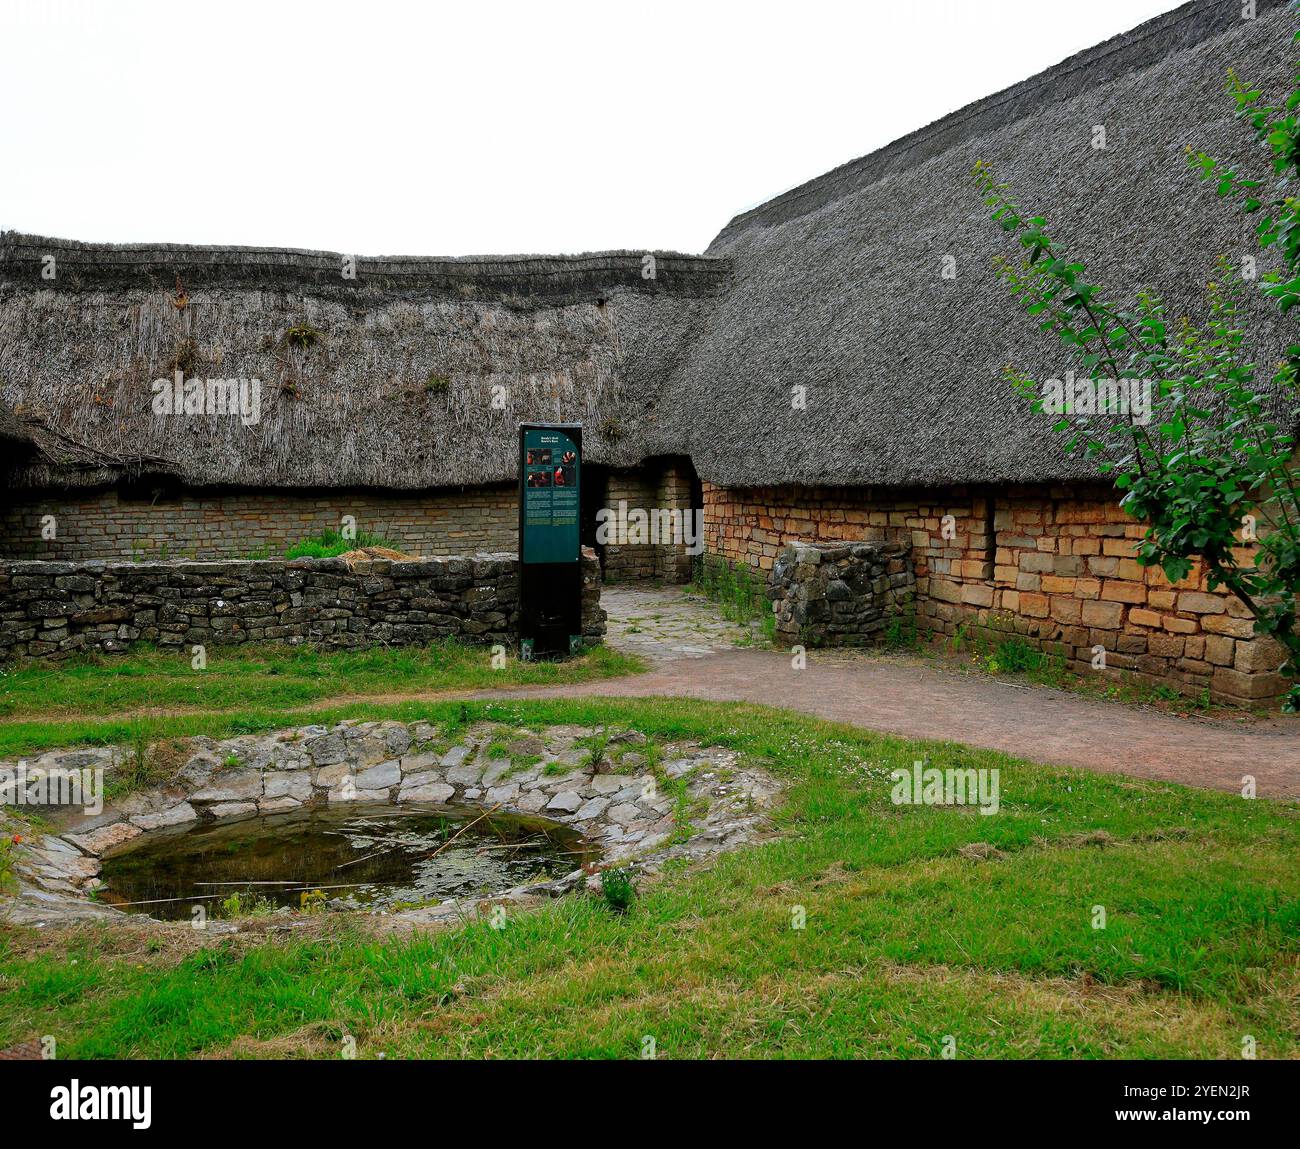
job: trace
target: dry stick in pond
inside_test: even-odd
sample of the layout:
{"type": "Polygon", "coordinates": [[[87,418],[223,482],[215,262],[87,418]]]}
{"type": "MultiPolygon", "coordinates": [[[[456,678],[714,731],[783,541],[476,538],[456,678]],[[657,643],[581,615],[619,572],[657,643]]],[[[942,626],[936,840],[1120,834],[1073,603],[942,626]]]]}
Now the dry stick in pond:
{"type": "Polygon", "coordinates": [[[488,817],[497,810],[501,808],[502,802],[498,804],[478,817],[464,826],[445,843],[436,850],[429,854],[423,856],[422,860],[429,859],[435,857],[448,847],[463,833],[483,819],[488,817]]]}
{"type": "MultiPolygon", "coordinates": [[[[450,845],[459,836],[478,822],[500,808],[501,803],[466,825],[438,849],[427,855],[422,856],[422,861],[436,856],[450,845]]],[[[334,867],[333,872],[346,868],[384,853],[402,843],[398,842],[360,858],[351,860],[334,867]]]]}
{"type": "MultiPolygon", "coordinates": [[[[117,901],[108,903],[114,908],[129,906],[152,904],[162,904],[187,901],[213,900],[221,895],[215,893],[210,894],[154,899],[147,899],[132,901],[117,901]]],[[[351,888],[371,884],[360,882],[325,886],[291,886],[281,891],[285,893],[303,890],[345,888],[351,888]]]]}
{"type": "Polygon", "coordinates": [[[296,878],[295,880],[223,881],[197,881],[192,884],[199,886],[224,886],[237,885],[241,886],[262,885],[271,885],[282,886],[298,884],[301,880],[296,878]]]}

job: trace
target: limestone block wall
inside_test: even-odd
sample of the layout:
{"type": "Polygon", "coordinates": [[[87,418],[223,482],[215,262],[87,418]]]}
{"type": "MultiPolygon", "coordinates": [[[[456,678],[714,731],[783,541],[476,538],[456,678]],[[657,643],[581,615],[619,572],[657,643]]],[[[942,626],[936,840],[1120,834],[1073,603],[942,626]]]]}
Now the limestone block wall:
{"type": "Polygon", "coordinates": [[[69,560],[122,558],[154,562],[173,559],[218,560],[281,556],[290,545],[330,528],[338,529],[345,514],[354,517],[358,529],[382,536],[404,551],[418,555],[507,551],[516,548],[517,496],[514,485],[406,493],[349,492],[231,491],[132,492],[116,489],[85,492],[11,493],[0,507],[0,557],[69,560]],[[53,516],[54,538],[42,537],[48,516],[53,516]]]}
{"type": "MultiPolygon", "coordinates": [[[[65,656],[80,652],[120,652],[136,641],[168,648],[266,642],[318,644],[356,648],[380,645],[417,645],[448,638],[513,647],[518,637],[518,563],[513,553],[400,561],[376,560],[349,564],[340,559],[317,559],[205,562],[174,561],[153,563],[12,561],[0,565],[0,659],[65,656]]],[[[599,568],[594,552],[583,549],[583,633],[591,641],[604,634],[599,568]]]]}
{"type": "MultiPolygon", "coordinates": [[[[606,544],[604,551],[604,578],[611,583],[623,583],[655,579],[657,570],[657,553],[649,544],[611,543],[606,544]]],[[[654,477],[642,470],[616,470],[610,472],[604,504],[607,509],[617,512],[620,501],[625,501],[629,508],[650,508],[656,506],[657,486],[654,477]]]]}
{"type": "Polygon", "coordinates": [[[952,636],[963,627],[1018,635],[1081,672],[1121,676],[1241,703],[1273,699],[1287,686],[1277,671],[1284,657],[1276,643],[1255,636],[1247,609],[1225,590],[1209,591],[1207,573],[1199,563],[1186,579],[1171,585],[1160,569],[1139,566],[1133,551],[1144,530],[1118,507],[1110,488],[1026,486],[990,491],[956,487],[934,490],[838,488],[764,488],[729,490],[704,484],[705,538],[707,551],[769,571],[783,548],[791,542],[894,541],[910,543],[916,579],[916,609],[919,628],[932,636],[952,636]],[[1094,669],[1097,647],[1104,653],[1104,669],[1094,669]]]}
{"type": "MultiPolygon", "coordinates": [[[[416,556],[512,551],[517,547],[517,491],[513,484],[461,489],[413,492],[157,490],[105,489],[91,491],[9,492],[0,497],[0,559],[168,561],[181,558],[199,561],[281,557],[292,544],[341,526],[344,516],[352,516],[358,529],[384,538],[399,549],[416,556]]],[[[689,510],[691,502],[691,472],[686,461],[669,461],[611,473],[605,503],[615,508],[622,499],[632,508],[689,510]]],[[[691,557],[683,544],[644,542],[606,547],[606,567],[610,581],[690,581],[691,557]]]]}

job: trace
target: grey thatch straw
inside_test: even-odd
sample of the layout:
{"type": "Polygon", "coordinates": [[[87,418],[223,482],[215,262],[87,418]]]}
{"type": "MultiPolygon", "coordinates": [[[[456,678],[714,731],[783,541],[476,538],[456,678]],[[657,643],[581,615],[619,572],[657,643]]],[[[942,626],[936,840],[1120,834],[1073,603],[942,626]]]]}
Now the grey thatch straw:
{"type": "MultiPolygon", "coordinates": [[[[350,280],[337,253],[242,248],[82,244],[9,233],[0,238],[0,396],[30,425],[47,427],[46,454],[14,472],[16,485],[106,482],[126,468],[172,471],[192,485],[414,488],[479,484],[514,478],[514,428],[520,420],[582,421],[590,460],[628,466],[654,455],[689,454],[702,479],[729,486],[788,484],[937,485],[1095,479],[1091,463],[1063,458],[1059,445],[1002,379],[1008,363],[1047,379],[1072,366],[993,280],[992,256],[1013,250],[992,225],[968,175],[976,159],[988,160],[1100,280],[1126,296],[1143,286],[1164,294],[1172,316],[1199,313],[1216,254],[1238,260],[1258,252],[1250,225],[1185,167],[1188,146],[1265,168],[1224,89],[1230,67],[1275,97],[1289,90],[1293,72],[1292,23],[1280,0],[1260,0],[1256,20],[1225,0],[1196,0],[745,213],[729,223],[703,257],[655,252],[655,277],[647,279],[642,251],[569,256],[360,259],[350,280]],[[150,383],[180,367],[188,376],[259,379],[264,385],[261,422],[249,428],[229,417],[171,419],[152,416],[150,383]],[[792,387],[807,387],[807,409],[792,409],[792,387]],[[55,256],[57,279],[41,279],[44,255],[55,256]]],[[[1294,336],[1267,301],[1253,300],[1251,317],[1265,371],[1294,336]]]]}
{"type": "MultiPolygon", "coordinates": [[[[977,158],[990,162],[1025,207],[1048,217],[1055,234],[1121,299],[1143,286],[1165,295],[1171,316],[1204,314],[1204,287],[1221,252],[1237,262],[1259,251],[1250,222],[1187,169],[1187,146],[1235,158],[1266,174],[1268,157],[1253,147],[1225,89],[1229,67],[1276,98],[1290,91],[1295,71],[1294,18],[1274,3],[1261,3],[1257,20],[1242,20],[1240,5],[1201,0],[1117,37],[733,219],[707,251],[733,262],[733,285],[712,311],[683,371],[669,377],[657,443],[689,455],[703,478],[727,486],[824,483],[880,486],[1068,480],[1096,475],[1091,462],[1064,459],[1060,442],[1008,387],[1002,372],[1011,363],[1041,378],[1061,377],[1074,363],[993,281],[992,257],[1019,249],[993,225],[968,176],[977,158]],[[791,387],[807,386],[807,410],[791,410],[791,387]],[[1093,128],[1106,127],[1106,149],[1093,149],[1093,128]],[[955,257],[956,279],[941,276],[947,255],[955,257]]],[[[1296,329],[1265,300],[1254,300],[1252,330],[1267,333],[1257,350],[1267,378],[1296,329]]]]}
{"type": "Polygon", "coordinates": [[[16,472],[14,485],[109,482],[124,464],[145,471],[171,471],[192,485],[409,488],[482,484],[514,477],[516,423],[529,420],[582,421],[590,459],[623,464],[640,460],[666,376],[676,370],[711,298],[727,281],[726,260],[663,253],[617,252],[578,256],[451,259],[359,258],[354,279],[343,276],[343,256],[331,253],[154,245],[93,245],[8,233],[0,238],[0,385],[4,399],[49,430],[58,464],[77,463],[75,474],[45,459],[16,472]],[[257,379],[262,383],[260,422],[249,426],[230,416],[159,418],[152,411],[152,383],[179,369],[192,378],[257,379]],[[40,276],[46,255],[53,255],[56,279],[40,276]],[[98,452],[101,465],[88,467],[85,451],[98,452]]]}

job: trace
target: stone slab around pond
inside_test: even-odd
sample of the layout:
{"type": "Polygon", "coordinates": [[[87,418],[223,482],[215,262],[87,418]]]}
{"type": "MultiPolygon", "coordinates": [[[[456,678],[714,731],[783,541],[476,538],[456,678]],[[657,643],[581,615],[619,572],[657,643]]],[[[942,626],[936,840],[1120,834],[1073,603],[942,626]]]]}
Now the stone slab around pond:
{"type": "MultiPolygon", "coordinates": [[[[648,741],[640,731],[558,726],[531,731],[484,721],[447,736],[431,723],[344,722],[227,739],[191,738],[174,777],[156,790],[132,793],[90,818],[75,809],[46,810],[55,831],[25,839],[12,849],[19,887],[16,897],[0,897],[0,919],[37,925],[125,914],[88,900],[100,883],[100,858],[135,843],[141,835],[199,821],[229,821],[291,810],[312,803],[373,802],[467,805],[540,816],[577,829],[600,856],[600,863],[653,871],[671,857],[699,858],[758,839],[781,787],[773,777],[727,749],[675,742],[658,747],[658,778],[651,768],[648,741]],[[674,810],[690,810],[689,821],[679,825],[674,810]],[[594,764],[591,745],[604,745],[594,764]]],[[[401,911],[393,916],[418,924],[466,912],[467,904],[561,894],[591,879],[590,873],[577,869],[562,878],[472,899],[401,911]]],[[[127,756],[110,748],[92,753],[110,781],[127,756]]],[[[41,756],[46,763],[93,752],[69,751],[41,756]]]]}

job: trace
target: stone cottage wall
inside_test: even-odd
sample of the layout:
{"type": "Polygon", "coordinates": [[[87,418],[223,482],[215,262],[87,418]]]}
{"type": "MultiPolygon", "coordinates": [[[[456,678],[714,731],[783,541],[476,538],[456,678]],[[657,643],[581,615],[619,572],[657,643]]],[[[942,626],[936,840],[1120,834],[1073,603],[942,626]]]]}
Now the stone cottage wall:
{"type": "Polygon", "coordinates": [[[776,638],[781,642],[811,646],[855,646],[869,644],[879,637],[891,618],[905,611],[915,595],[915,579],[904,544],[801,544],[785,547],[772,568],[767,593],[774,605],[776,638]]]}
{"type": "Polygon", "coordinates": [[[1246,607],[1222,590],[1210,592],[1205,570],[1199,564],[1186,579],[1172,586],[1158,568],[1142,568],[1132,555],[1144,528],[1121,511],[1108,487],[1011,487],[993,493],[964,488],[923,491],[847,488],[765,488],[730,490],[704,484],[705,538],[708,551],[770,571],[784,545],[797,541],[893,540],[910,542],[916,578],[917,625],[931,636],[952,636],[962,626],[1015,635],[1063,659],[1074,671],[1130,677],[1150,685],[1172,685],[1187,693],[1209,692],[1221,700],[1243,703],[1275,698],[1286,686],[1277,672],[1283,654],[1275,642],[1255,637],[1246,607]],[[1104,650],[1105,669],[1094,670],[1095,647],[1104,650]]]}
{"type": "MultiPolygon", "coordinates": [[[[381,645],[418,645],[449,637],[472,643],[514,645],[518,637],[518,563],[513,554],[481,554],[470,557],[442,557],[403,562],[376,560],[350,565],[339,559],[140,563],[16,561],[0,565],[0,659],[60,656],[86,651],[119,652],[136,641],[166,647],[272,642],[294,644],[307,642],[353,648],[381,645]]],[[[600,575],[594,552],[583,549],[583,633],[594,641],[604,633],[604,614],[599,605],[600,575]]]]}
{"type": "Polygon", "coordinates": [[[511,485],[415,493],[291,492],[161,492],[155,500],[148,491],[137,497],[115,489],[83,493],[17,493],[0,508],[0,555],[6,558],[167,560],[185,558],[203,560],[244,559],[256,554],[279,557],[293,543],[339,526],[344,515],[354,516],[358,529],[382,536],[401,549],[420,555],[515,550],[517,529],[517,493],[511,485]],[[42,521],[47,514],[55,516],[56,538],[42,539],[42,521]]]}

